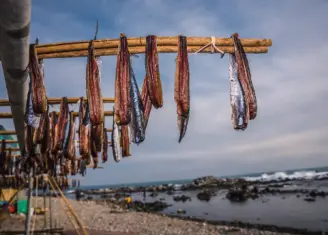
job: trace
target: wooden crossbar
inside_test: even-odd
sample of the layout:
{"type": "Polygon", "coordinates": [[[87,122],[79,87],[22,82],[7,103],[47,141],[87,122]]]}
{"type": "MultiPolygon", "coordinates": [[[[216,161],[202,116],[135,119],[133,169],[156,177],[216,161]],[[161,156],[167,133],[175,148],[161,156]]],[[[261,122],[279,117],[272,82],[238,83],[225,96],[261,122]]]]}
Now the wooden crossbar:
{"type": "MultiPolygon", "coordinates": [[[[15,130],[0,130],[0,135],[16,135],[16,134],[15,130]]],[[[106,128],[107,133],[108,132],[112,132],[112,129],[110,128],[106,128]]]]}
{"type": "MultiPolygon", "coordinates": [[[[10,112],[3,112],[1,113],[0,114],[0,118],[4,119],[13,118],[12,113],[10,112]]],[[[105,116],[113,116],[113,111],[106,111],[104,112],[105,116]]],[[[73,112],[73,116],[78,116],[79,113],[77,112],[73,112]]],[[[59,115],[59,112],[56,112],[57,115],[59,115]]]]}
{"type": "MultiPolygon", "coordinates": [[[[79,57],[88,55],[88,51],[89,41],[62,42],[49,44],[42,44],[36,45],[36,50],[39,58],[56,58],[79,57]]],[[[272,39],[261,39],[243,38],[241,42],[246,53],[268,53],[268,47],[272,46],[272,39]]],[[[97,56],[116,55],[119,42],[119,38],[114,39],[103,39],[94,41],[95,50],[97,56]]],[[[161,53],[177,53],[178,36],[173,36],[169,37],[165,36],[158,36],[156,41],[157,43],[157,50],[161,53]]],[[[190,53],[198,51],[200,48],[205,46],[212,41],[212,37],[187,37],[187,48],[190,53]]],[[[129,50],[131,54],[145,53],[146,37],[127,38],[129,50]]],[[[215,38],[215,45],[223,51],[227,53],[234,53],[234,46],[232,38],[215,38]]],[[[211,48],[207,48],[202,51],[204,53],[211,53],[211,48]]]]}
{"type": "MultiPolygon", "coordinates": [[[[60,104],[62,98],[48,98],[48,103],[51,104],[60,104]]],[[[10,103],[8,99],[0,99],[0,106],[10,106],[10,103]]],[[[68,103],[73,104],[71,103],[76,103],[78,102],[80,98],[78,97],[68,97],[68,103]]],[[[115,98],[103,98],[103,103],[113,103],[115,102],[115,98]]],[[[84,100],[86,100],[86,97],[84,97],[84,100]]]]}

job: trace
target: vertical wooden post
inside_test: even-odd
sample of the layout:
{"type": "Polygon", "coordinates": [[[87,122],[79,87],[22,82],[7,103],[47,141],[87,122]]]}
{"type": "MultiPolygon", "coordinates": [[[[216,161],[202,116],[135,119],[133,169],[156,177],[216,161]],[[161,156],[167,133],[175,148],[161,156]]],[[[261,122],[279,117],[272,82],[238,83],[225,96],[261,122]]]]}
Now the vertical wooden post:
{"type": "Polygon", "coordinates": [[[50,234],[52,234],[52,190],[49,184],[50,184],[49,181],[49,177],[48,180],[48,187],[49,191],[48,189],[49,193],[49,214],[50,222],[49,220],[50,232],[51,230],[50,234]]]}
{"type": "Polygon", "coordinates": [[[27,212],[25,224],[25,235],[29,235],[30,231],[31,214],[31,205],[32,201],[31,201],[33,186],[33,176],[32,178],[33,173],[30,173],[30,178],[28,191],[27,206],[27,212]]]}

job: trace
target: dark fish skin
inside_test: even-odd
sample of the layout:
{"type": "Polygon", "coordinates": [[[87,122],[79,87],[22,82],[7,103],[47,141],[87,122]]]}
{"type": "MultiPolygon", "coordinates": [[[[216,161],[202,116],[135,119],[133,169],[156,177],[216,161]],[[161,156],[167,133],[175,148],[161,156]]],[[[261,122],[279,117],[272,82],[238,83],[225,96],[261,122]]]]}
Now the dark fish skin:
{"type": "Polygon", "coordinates": [[[45,123],[46,117],[48,114],[47,110],[46,112],[40,115],[40,120],[38,128],[35,128],[33,138],[33,142],[36,144],[40,144],[43,138],[45,130],[45,123]]]}
{"type": "Polygon", "coordinates": [[[148,35],[146,38],[146,44],[145,63],[146,69],[147,87],[150,99],[153,106],[157,109],[162,107],[163,105],[163,99],[162,84],[160,78],[159,66],[158,55],[157,49],[156,36],[152,35],[148,35]]]}
{"type": "Polygon", "coordinates": [[[45,114],[44,121],[44,131],[43,136],[41,140],[41,147],[40,149],[41,153],[44,157],[45,159],[45,154],[46,154],[50,151],[51,143],[51,126],[49,114],[49,105],[45,114]]]}
{"type": "Polygon", "coordinates": [[[91,135],[94,142],[95,143],[96,151],[99,152],[101,151],[103,143],[103,136],[104,138],[103,127],[105,125],[101,124],[97,124],[99,125],[91,125],[91,135]]]}
{"type": "Polygon", "coordinates": [[[58,122],[58,119],[55,111],[53,111],[52,113],[51,111],[49,118],[50,122],[50,126],[48,127],[50,127],[49,134],[50,150],[52,154],[54,154],[56,153],[55,148],[55,128],[58,122]]]}
{"type": "Polygon", "coordinates": [[[108,158],[108,138],[106,128],[103,128],[103,137],[104,135],[102,150],[102,163],[103,163],[107,162],[108,158]]]}
{"type": "Polygon", "coordinates": [[[144,117],[145,121],[144,128],[146,129],[152,106],[152,104],[148,93],[147,84],[147,77],[145,76],[142,88],[141,97],[144,109],[144,117]]]}
{"type": "Polygon", "coordinates": [[[60,111],[58,119],[58,123],[56,124],[55,131],[55,145],[54,147],[55,151],[61,151],[63,148],[64,147],[65,135],[66,130],[68,121],[69,109],[67,97],[63,97],[60,106],[60,111]]]}
{"type": "Polygon", "coordinates": [[[28,156],[34,156],[35,154],[35,152],[33,140],[33,127],[29,125],[25,125],[25,152],[26,152],[28,156]]]}
{"type": "Polygon", "coordinates": [[[247,57],[237,33],[236,33],[232,35],[232,37],[234,44],[235,51],[235,55],[238,67],[238,77],[242,87],[245,94],[246,108],[248,110],[249,114],[245,116],[249,116],[249,120],[253,120],[256,118],[257,114],[257,100],[254,87],[252,82],[250,70],[248,61],[247,57]]]}
{"type": "Polygon", "coordinates": [[[186,133],[189,120],[190,104],[190,90],[189,86],[190,86],[189,66],[187,46],[187,38],[180,35],[178,43],[178,54],[176,60],[175,86],[174,94],[174,98],[177,105],[178,122],[179,133],[180,131],[179,138],[179,144],[186,133]]]}
{"type": "Polygon", "coordinates": [[[115,86],[115,106],[114,121],[119,125],[128,125],[131,120],[131,114],[130,81],[130,55],[128,49],[128,44],[127,39],[125,35],[121,34],[120,36],[119,51],[117,57],[116,71],[115,86]]]}
{"type": "Polygon", "coordinates": [[[86,155],[90,153],[90,142],[89,144],[91,132],[90,131],[90,121],[88,113],[88,107],[87,102],[84,101],[82,96],[80,99],[79,119],[79,138],[80,142],[79,147],[80,155],[82,156],[86,155]]]}
{"type": "Polygon", "coordinates": [[[96,169],[98,165],[98,151],[97,153],[95,142],[91,140],[90,142],[91,144],[91,155],[93,160],[94,166],[93,164],[93,169],[96,169]]]}
{"type": "Polygon", "coordinates": [[[73,114],[73,111],[71,111],[69,116],[70,116],[69,126],[69,130],[67,139],[65,145],[65,149],[64,154],[65,158],[72,160],[75,156],[75,133],[76,135],[75,126],[75,118],[73,114]]]}
{"type": "Polygon", "coordinates": [[[44,80],[42,72],[40,67],[39,64],[36,52],[35,44],[31,44],[30,46],[29,63],[29,75],[31,80],[32,90],[32,104],[34,113],[39,114],[45,113],[47,108],[47,99],[46,90],[44,84],[44,80]]]}
{"type": "Polygon", "coordinates": [[[95,56],[94,41],[93,43],[93,39],[90,43],[88,56],[86,80],[86,90],[90,111],[90,119],[92,124],[94,125],[98,125],[103,123],[104,121],[104,108],[101,90],[100,84],[99,69],[95,56]]]}
{"type": "Polygon", "coordinates": [[[122,126],[121,129],[121,139],[122,155],[123,157],[127,157],[131,156],[130,149],[129,132],[129,127],[127,126],[122,126]]]}

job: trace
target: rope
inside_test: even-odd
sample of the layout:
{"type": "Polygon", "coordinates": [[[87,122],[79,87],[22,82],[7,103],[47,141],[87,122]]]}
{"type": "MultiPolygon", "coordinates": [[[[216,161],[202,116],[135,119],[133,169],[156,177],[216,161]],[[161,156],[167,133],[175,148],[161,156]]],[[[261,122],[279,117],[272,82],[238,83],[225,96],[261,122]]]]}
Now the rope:
{"type": "MultiPolygon", "coordinates": [[[[76,231],[78,235],[80,235],[80,234],[77,227],[72,219],[69,215],[67,210],[65,208],[64,204],[61,200],[61,199],[57,194],[56,192],[56,196],[56,197],[60,203],[63,210],[66,215],[69,219],[71,223],[76,231]]],[[[55,192],[57,191],[52,183],[50,177],[49,180],[49,184],[54,192],[55,192]]]]}
{"type": "Polygon", "coordinates": [[[215,53],[215,51],[221,53],[221,57],[222,59],[225,53],[216,46],[216,38],[215,36],[211,36],[211,42],[200,48],[200,49],[193,53],[191,54],[198,54],[198,53],[203,51],[206,48],[210,46],[211,46],[211,53],[215,53]]]}
{"type": "Polygon", "coordinates": [[[54,179],[54,177],[52,177],[53,182],[56,187],[60,193],[62,197],[62,198],[65,202],[71,213],[80,227],[84,234],[84,235],[88,235],[88,233],[85,229],[85,228],[77,216],[74,210],[70,205],[67,199],[60,188],[57,183],[54,179]]]}

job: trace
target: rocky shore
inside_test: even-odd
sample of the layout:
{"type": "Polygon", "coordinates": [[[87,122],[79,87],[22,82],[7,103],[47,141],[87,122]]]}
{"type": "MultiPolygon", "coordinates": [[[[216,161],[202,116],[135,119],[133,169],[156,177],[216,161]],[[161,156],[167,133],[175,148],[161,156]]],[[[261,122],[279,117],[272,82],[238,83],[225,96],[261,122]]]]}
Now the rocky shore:
{"type": "MultiPolygon", "coordinates": [[[[86,228],[98,231],[104,231],[119,232],[123,235],[127,235],[131,233],[143,235],[185,235],[193,234],[198,235],[210,235],[229,234],[233,235],[242,234],[257,234],[270,235],[279,234],[283,235],[294,234],[319,234],[317,233],[307,233],[300,231],[294,231],[290,230],[291,233],[283,232],[279,232],[279,228],[269,226],[265,227],[260,225],[256,227],[238,223],[232,224],[216,223],[209,221],[205,221],[194,218],[178,218],[174,216],[169,216],[161,214],[137,212],[132,209],[126,209],[123,204],[114,204],[108,201],[97,202],[91,201],[80,201],[70,200],[71,205],[86,228]]],[[[72,230],[73,228],[62,209],[60,204],[57,199],[52,199],[53,215],[53,224],[58,227],[62,227],[66,230],[72,230]]],[[[14,216],[9,220],[5,221],[2,225],[0,232],[8,229],[15,230],[21,230],[24,226],[24,219],[14,216]]],[[[44,224],[43,216],[37,216],[31,219],[35,229],[39,229],[43,228],[44,224]]],[[[34,199],[33,205],[38,206],[42,206],[43,202],[41,198],[34,199]]]]}

